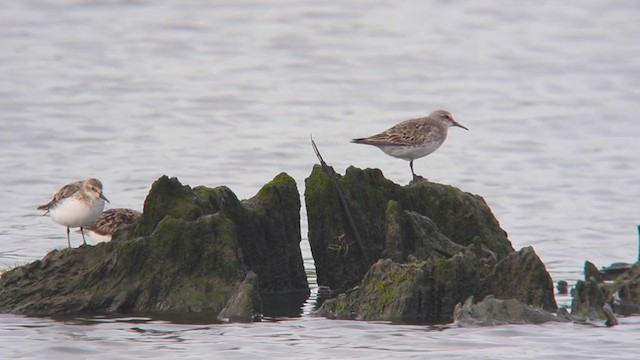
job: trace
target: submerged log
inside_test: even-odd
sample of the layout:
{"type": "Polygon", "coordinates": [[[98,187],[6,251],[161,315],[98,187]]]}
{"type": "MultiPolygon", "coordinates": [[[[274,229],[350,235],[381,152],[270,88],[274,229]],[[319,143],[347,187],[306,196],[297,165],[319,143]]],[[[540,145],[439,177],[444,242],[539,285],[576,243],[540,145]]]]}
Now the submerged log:
{"type": "Polygon", "coordinates": [[[625,316],[637,314],[640,314],[640,262],[634,264],[629,267],[625,266],[626,270],[620,271],[620,266],[613,266],[616,270],[615,277],[611,277],[613,272],[604,273],[599,271],[600,276],[594,276],[594,265],[587,261],[585,264],[585,279],[577,282],[575,286],[574,295],[571,306],[572,310],[572,315],[590,318],[607,318],[608,322],[615,325],[610,313],[607,313],[607,309],[616,314],[625,316]]]}
{"type": "Polygon", "coordinates": [[[491,295],[484,298],[481,302],[475,303],[473,297],[469,297],[464,303],[457,304],[454,310],[454,323],[459,326],[491,326],[511,324],[539,324],[549,322],[560,321],[555,315],[539,308],[524,304],[514,299],[504,300],[496,299],[491,295]]]}

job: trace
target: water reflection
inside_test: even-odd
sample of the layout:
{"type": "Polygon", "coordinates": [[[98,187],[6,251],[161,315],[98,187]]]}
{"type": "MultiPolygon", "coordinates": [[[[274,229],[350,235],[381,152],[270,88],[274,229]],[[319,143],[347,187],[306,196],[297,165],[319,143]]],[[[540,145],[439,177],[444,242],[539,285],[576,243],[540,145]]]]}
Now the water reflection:
{"type": "Polygon", "coordinates": [[[263,302],[263,314],[264,318],[272,319],[289,318],[301,317],[304,313],[305,305],[310,297],[310,292],[299,292],[301,293],[283,294],[265,294],[261,295],[263,302]]]}

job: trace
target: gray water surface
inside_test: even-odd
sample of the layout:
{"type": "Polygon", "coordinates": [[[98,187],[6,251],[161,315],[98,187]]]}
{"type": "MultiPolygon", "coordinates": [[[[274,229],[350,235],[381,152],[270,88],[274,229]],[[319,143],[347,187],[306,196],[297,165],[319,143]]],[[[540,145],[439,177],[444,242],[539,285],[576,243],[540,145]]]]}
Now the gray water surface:
{"type": "MultiPolygon", "coordinates": [[[[375,134],[402,120],[425,115],[438,108],[448,109],[469,131],[453,128],[445,145],[435,153],[415,162],[416,172],[435,182],[450,184],[485,198],[516,248],[532,245],[555,279],[573,283],[582,277],[582,264],[587,258],[600,266],[619,261],[634,262],[637,258],[637,228],[640,219],[639,122],[640,86],[640,6],[637,1],[395,1],[176,1],[162,0],[0,1],[0,270],[24,264],[66,246],[65,230],[35,210],[65,183],[94,176],[102,180],[112,207],[141,208],[151,183],[162,175],[175,176],[186,185],[228,186],[241,198],[249,198],[282,170],[296,178],[300,192],[316,160],[308,140],[312,133],[326,160],[340,172],[350,165],[380,168],[391,180],[404,185],[411,179],[407,163],[387,156],[373,147],[350,144],[349,139],[375,134]]],[[[302,241],[303,255],[312,286],[312,297],[298,316],[255,324],[182,324],[146,318],[96,318],[57,320],[0,314],[0,345],[6,358],[268,358],[436,357],[441,358],[634,358],[640,338],[638,317],[622,319],[622,325],[613,329],[567,324],[436,330],[423,326],[333,321],[308,316],[316,298],[313,264],[307,240],[302,241]]],[[[302,211],[302,234],[307,233],[306,214],[302,211]]],[[[72,245],[79,246],[81,237],[72,233],[72,245]]],[[[568,304],[571,298],[558,295],[559,304],[568,304]]]]}

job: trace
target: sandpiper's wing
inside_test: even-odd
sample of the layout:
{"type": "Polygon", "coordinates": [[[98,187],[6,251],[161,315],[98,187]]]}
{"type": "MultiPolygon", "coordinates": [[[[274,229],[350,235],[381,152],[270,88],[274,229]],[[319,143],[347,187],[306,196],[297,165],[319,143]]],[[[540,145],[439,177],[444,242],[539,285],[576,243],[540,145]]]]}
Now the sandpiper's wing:
{"type": "Polygon", "coordinates": [[[77,181],[72,183],[71,183],[64,186],[56,193],[51,201],[46,204],[37,207],[38,210],[46,210],[45,215],[47,214],[50,209],[56,206],[58,202],[73,195],[73,194],[81,189],[83,181],[77,181]]]}
{"type": "Polygon", "coordinates": [[[390,145],[409,146],[422,145],[428,137],[433,136],[433,134],[441,132],[440,128],[434,120],[428,117],[407,120],[396,125],[388,129],[381,133],[365,138],[352,139],[352,142],[356,143],[373,145],[378,146],[390,145]]]}
{"type": "Polygon", "coordinates": [[[141,216],[141,213],[133,209],[121,208],[115,208],[104,211],[96,221],[89,226],[83,228],[89,230],[101,235],[112,235],[120,227],[137,223],[141,216]]]}

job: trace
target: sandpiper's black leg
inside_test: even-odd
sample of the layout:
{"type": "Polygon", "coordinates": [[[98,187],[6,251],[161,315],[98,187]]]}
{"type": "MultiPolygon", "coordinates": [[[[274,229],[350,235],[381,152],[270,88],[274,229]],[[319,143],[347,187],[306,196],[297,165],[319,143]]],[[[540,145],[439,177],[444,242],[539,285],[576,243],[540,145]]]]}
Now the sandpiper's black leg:
{"type": "Polygon", "coordinates": [[[83,245],[87,245],[83,231],[83,227],[80,227],[81,234],[83,239],[83,245]]]}
{"type": "Polygon", "coordinates": [[[410,166],[412,174],[412,181],[409,183],[415,183],[420,181],[424,181],[428,180],[419,175],[416,175],[413,168],[413,160],[410,161],[410,166]]]}
{"type": "Polygon", "coordinates": [[[415,179],[416,176],[414,172],[413,165],[413,160],[411,160],[409,164],[410,166],[411,171],[413,179],[415,179]]]}
{"type": "Polygon", "coordinates": [[[66,229],[66,230],[68,242],[68,248],[71,248],[70,243],[70,230],[68,226],[66,229]]]}

